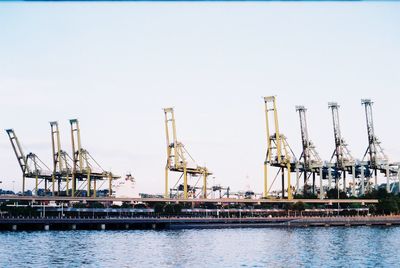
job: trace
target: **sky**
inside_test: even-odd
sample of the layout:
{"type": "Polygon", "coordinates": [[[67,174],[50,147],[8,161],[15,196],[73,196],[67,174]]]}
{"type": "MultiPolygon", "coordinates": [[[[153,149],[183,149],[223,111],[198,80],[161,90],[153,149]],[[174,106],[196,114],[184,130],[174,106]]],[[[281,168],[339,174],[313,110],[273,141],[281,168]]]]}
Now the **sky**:
{"type": "MultiPolygon", "coordinates": [[[[200,165],[205,165],[214,173],[209,182],[229,186],[234,190],[251,190],[262,192],[263,172],[266,144],[263,96],[277,95],[280,129],[298,157],[301,151],[301,140],[298,115],[294,105],[306,105],[309,134],[322,158],[328,161],[334,149],[333,128],[328,102],[339,102],[342,133],[355,157],[362,158],[367,146],[366,122],[361,98],[373,99],[375,131],[391,160],[400,161],[398,110],[400,79],[400,3],[391,2],[335,3],[227,2],[176,3],[145,2],[133,3],[10,3],[0,3],[0,129],[14,128],[26,154],[32,151],[51,167],[51,138],[49,121],[58,120],[61,131],[61,140],[64,150],[71,152],[68,118],[80,119],[82,144],[104,168],[122,176],[130,171],[135,177],[138,192],[162,193],[164,186],[164,168],[166,160],[166,149],[163,108],[173,106],[175,110],[178,138],[200,165]]],[[[0,133],[0,188],[13,189],[20,190],[22,175],[6,133],[0,133]]],[[[34,180],[29,180],[27,185],[33,188],[34,180]]]]}

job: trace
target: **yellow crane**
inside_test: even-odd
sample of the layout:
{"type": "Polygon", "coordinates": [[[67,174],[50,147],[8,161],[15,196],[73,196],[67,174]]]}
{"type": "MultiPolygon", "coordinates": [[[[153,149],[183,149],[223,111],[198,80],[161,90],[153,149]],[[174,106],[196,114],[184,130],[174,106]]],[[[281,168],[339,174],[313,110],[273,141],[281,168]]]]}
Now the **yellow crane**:
{"type": "Polygon", "coordinates": [[[55,188],[55,182],[50,170],[37,155],[31,152],[25,155],[22,149],[22,147],[13,129],[6,129],[8,136],[17,159],[22,172],[22,195],[24,195],[26,190],[26,178],[35,178],[35,192],[37,196],[38,193],[40,181],[45,181],[45,192],[49,191],[47,190],[48,182],[51,182],[52,193],[54,196],[55,188]]]}
{"type": "Polygon", "coordinates": [[[66,151],[62,150],[61,146],[60,137],[60,133],[58,123],[57,121],[50,122],[51,132],[52,144],[53,166],[53,180],[58,180],[58,193],[60,196],[61,190],[61,182],[65,181],[66,196],[70,196],[70,181],[72,174],[72,168],[70,162],[72,159],[66,151]]]}
{"type": "Polygon", "coordinates": [[[73,197],[77,195],[79,189],[77,181],[83,182],[81,185],[85,182],[87,187],[87,196],[90,197],[91,196],[96,197],[97,189],[98,189],[97,184],[98,181],[103,181],[108,178],[109,194],[111,197],[112,193],[112,180],[120,178],[120,176],[113,175],[110,171],[105,171],[86,149],[82,148],[81,144],[81,140],[79,123],[78,119],[71,119],[70,122],[71,129],[72,157],[72,190],[71,194],[73,197]]]}
{"type": "MultiPolygon", "coordinates": [[[[196,165],[194,160],[185,148],[183,144],[177,140],[175,117],[173,108],[164,108],[165,120],[166,139],[167,145],[167,160],[165,170],[165,198],[169,198],[169,171],[181,173],[180,179],[183,175],[183,196],[186,200],[188,197],[189,190],[193,191],[195,189],[188,189],[188,174],[194,177],[198,177],[203,179],[202,197],[207,199],[207,177],[212,174],[206,167],[196,165]],[[188,161],[190,159],[195,165],[191,166],[188,161]]],[[[179,186],[178,189],[179,192],[179,186]]]]}
{"type": "Polygon", "coordinates": [[[266,158],[264,162],[264,191],[263,195],[266,199],[272,185],[268,188],[268,166],[274,167],[278,167],[282,177],[282,198],[285,198],[285,168],[287,172],[287,185],[288,199],[292,199],[291,172],[296,165],[294,154],[289,145],[285,136],[280,133],[279,128],[278,115],[276,101],[276,96],[268,96],[264,98],[265,107],[266,129],[267,147],[266,158]],[[272,112],[273,122],[271,125],[269,117],[272,112]]]}

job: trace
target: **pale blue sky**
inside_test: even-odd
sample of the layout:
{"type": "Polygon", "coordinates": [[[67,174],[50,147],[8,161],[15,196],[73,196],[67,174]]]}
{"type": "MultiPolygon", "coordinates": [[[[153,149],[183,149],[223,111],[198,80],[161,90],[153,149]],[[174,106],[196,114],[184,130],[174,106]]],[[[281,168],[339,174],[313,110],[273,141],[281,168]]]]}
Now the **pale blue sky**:
{"type": "MultiPolygon", "coordinates": [[[[80,118],[83,145],[104,167],[122,175],[130,170],[136,178],[140,192],[162,192],[166,150],[162,107],[175,106],[178,136],[198,162],[206,165],[215,173],[216,181],[237,190],[248,186],[261,193],[265,145],[265,131],[262,95],[277,95],[281,129],[287,137],[296,154],[300,154],[300,130],[295,105],[302,104],[308,108],[309,133],[322,157],[328,160],[333,150],[333,137],[331,116],[327,107],[327,101],[337,101],[342,106],[340,111],[343,134],[355,156],[361,158],[367,146],[365,119],[359,99],[369,97],[375,101],[374,112],[376,131],[391,159],[400,161],[398,110],[400,78],[400,3],[249,3],[0,3],[0,99],[1,129],[14,128],[27,153],[34,150],[49,166],[51,161],[50,127],[48,121],[58,120],[62,131],[62,143],[65,150],[71,151],[68,118],[80,118]]],[[[5,132],[0,135],[1,178],[4,188],[11,188],[13,179],[20,186],[21,173],[5,132]]]]}

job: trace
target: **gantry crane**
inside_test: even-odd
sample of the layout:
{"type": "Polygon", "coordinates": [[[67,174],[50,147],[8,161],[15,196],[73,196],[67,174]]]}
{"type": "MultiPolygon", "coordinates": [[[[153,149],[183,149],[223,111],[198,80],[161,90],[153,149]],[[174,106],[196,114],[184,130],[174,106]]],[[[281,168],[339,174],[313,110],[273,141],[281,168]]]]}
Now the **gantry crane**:
{"type": "Polygon", "coordinates": [[[343,172],[343,187],[346,192],[346,173],[352,174],[352,188],[351,186],[353,196],[355,195],[356,179],[356,161],[349,150],[348,145],[343,138],[341,132],[339,117],[339,109],[340,105],[335,102],[328,102],[328,108],[332,110],[333,128],[334,132],[335,148],[330,160],[331,163],[335,159],[335,169],[342,172],[335,172],[339,177],[343,172]]]}
{"type": "Polygon", "coordinates": [[[39,187],[40,181],[44,180],[45,184],[45,191],[47,192],[48,181],[52,181],[52,190],[53,196],[55,189],[55,182],[50,170],[37,155],[32,152],[26,155],[24,153],[21,145],[13,129],[5,129],[8,135],[15,154],[22,172],[22,194],[25,195],[26,185],[26,178],[35,178],[35,193],[38,194],[39,187]]]}
{"type": "Polygon", "coordinates": [[[219,197],[220,199],[225,196],[228,198],[230,197],[230,187],[228,186],[229,187],[224,187],[220,185],[213,185],[211,189],[213,193],[218,192],[219,192],[219,197]],[[225,191],[225,193],[222,193],[222,191],[225,191]]]}
{"type": "Polygon", "coordinates": [[[292,199],[291,172],[296,165],[296,158],[285,137],[279,130],[278,115],[276,101],[276,96],[268,96],[264,98],[265,107],[266,129],[267,148],[266,157],[264,163],[264,186],[263,197],[267,198],[273,183],[268,188],[268,166],[279,168],[277,175],[281,172],[282,186],[282,198],[285,198],[285,168],[287,172],[287,185],[288,199],[292,199]],[[272,113],[273,119],[273,123],[270,127],[270,113],[272,113]]]}
{"type": "Polygon", "coordinates": [[[53,177],[58,183],[58,193],[60,196],[61,190],[61,181],[65,181],[66,196],[70,196],[70,180],[72,176],[72,167],[70,163],[72,159],[66,151],[62,150],[61,146],[59,129],[57,120],[50,122],[51,130],[52,145],[53,161],[53,177]]]}
{"type": "Polygon", "coordinates": [[[109,185],[109,195],[112,195],[112,180],[120,178],[119,176],[114,176],[110,171],[105,171],[91,155],[88,151],[82,148],[81,144],[81,140],[79,123],[77,119],[70,119],[71,130],[72,154],[72,191],[71,193],[73,197],[77,195],[79,188],[76,182],[85,182],[87,187],[87,196],[91,197],[92,185],[93,181],[93,197],[96,197],[97,185],[97,181],[102,180],[108,179],[109,185]]]}
{"type": "Polygon", "coordinates": [[[38,195],[38,188],[41,181],[44,181],[45,193],[49,192],[48,185],[50,181],[52,195],[61,194],[61,184],[65,181],[66,195],[70,196],[70,178],[72,182],[71,196],[76,196],[80,194],[77,190],[81,189],[84,182],[87,186],[87,195],[91,197],[92,181],[93,183],[93,196],[96,197],[97,189],[97,181],[108,179],[109,185],[109,195],[112,195],[112,180],[121,177],[114,175],[109,171],[105,171],[90,154],[89,152],[81,147],[81,143],[79,123],[77,119],[70,120],[71,128],[71,135],[73,154],[72,158],[64,151],[61,149],[60,134],[57,121],[50,122],[52,143],[52,155],[53,167],[52,171],[44,164],[36,154],[32,153],[25,155],[23,151],[20,143],[13,129],[6,130],[23,174],[22,191],[25,194],[26,182],[26,178],[36,178],[36,194],[38,195]],[[77,182],[82,182],[79,188],[77,182]],[[54,189],[58,183],[58,190],[54,189]]]}
{"type": "Polygon", "coordinates": [[[202,198],[207,198],[207,177],[212,174],[206,167],[197,165],[194,160],[185,148],[183,144],[177,140],[176,129],[175,117],[173,108],[164,108],[165,120],[165,124],[167,148],[167,160],[165,168],[165,198],[169,198],[169,171],[176,172],[181,174],[179,181],[183,175],[183,188],[181,185],[177,187],[177,192],[183,190],[183,198],[187,200],[189,191],[194,195],[193,193],[195,185],[189,189],[188,181],[188,175],[195,177],[203,178],[202,198]],[[189,159],[193,162],[193,166],[189,165],[189,159]]]}
{"type": "Polygon", "coordinates": [[[374,128],[372,108],[373,102],[369,99],[362,99],[361,102],[365,109],[366,120],[368,140],[368,146],[364,155],[363,160],[368,158],[368,163],[370,168],[374,174],[374,180],[375,188],[379,187],[378,186],[377,177],[379,171],[386,174],[387,183],[386,185],[386,189],[389,193],[391,191],[390,186],[390,176],[393,175],[397,177],[399,172],[399,163],[389,163],[388,157],[385,153],[378,138],[375,134],[374,128]]]}
{"type": "Polygon", "coordinates": [[[322,175],[323,162],[320,157],[316,150],[315,146],[309,137],[306,117],[306,113],[307,109],[303,106],[296,106],[296,110],[299,114],[300,122],[300,126],[302,142],[302,153],[299,160],[303,165],[304,187],[304,193],[306,193],[307,189],[308,173],[312,174],[313,178],[313,186],[312,191],[315,195],[315,175],[318,173],[320,177],[320,192],[322,196],[323,190],[322,183],[322,179],[323,173],[322,175]]]}

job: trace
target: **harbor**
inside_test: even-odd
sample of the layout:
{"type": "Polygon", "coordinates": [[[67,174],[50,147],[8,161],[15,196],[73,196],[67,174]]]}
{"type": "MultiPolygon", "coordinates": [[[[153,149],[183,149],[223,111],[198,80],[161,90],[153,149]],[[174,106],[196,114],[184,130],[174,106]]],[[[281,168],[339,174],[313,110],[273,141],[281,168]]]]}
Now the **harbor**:
{"type": "Polygon", "coordinates": [[[400,216],[368,216],[338,217],[333,217],[239,217],[226,218],[214,217],[138,217],[92,218],[88,217],[72,218],[58,218],[54,217],[30,218],[0,218],[0,230],[7,230],[11,231],[42,230],[46,231],[53,230],[137,230],[150,229],[155,230],[198,229],[238,228],[289,228],[312,227],[336,227],[340,226],[344,227],[357,226],[400,226],[400,216]]]}

